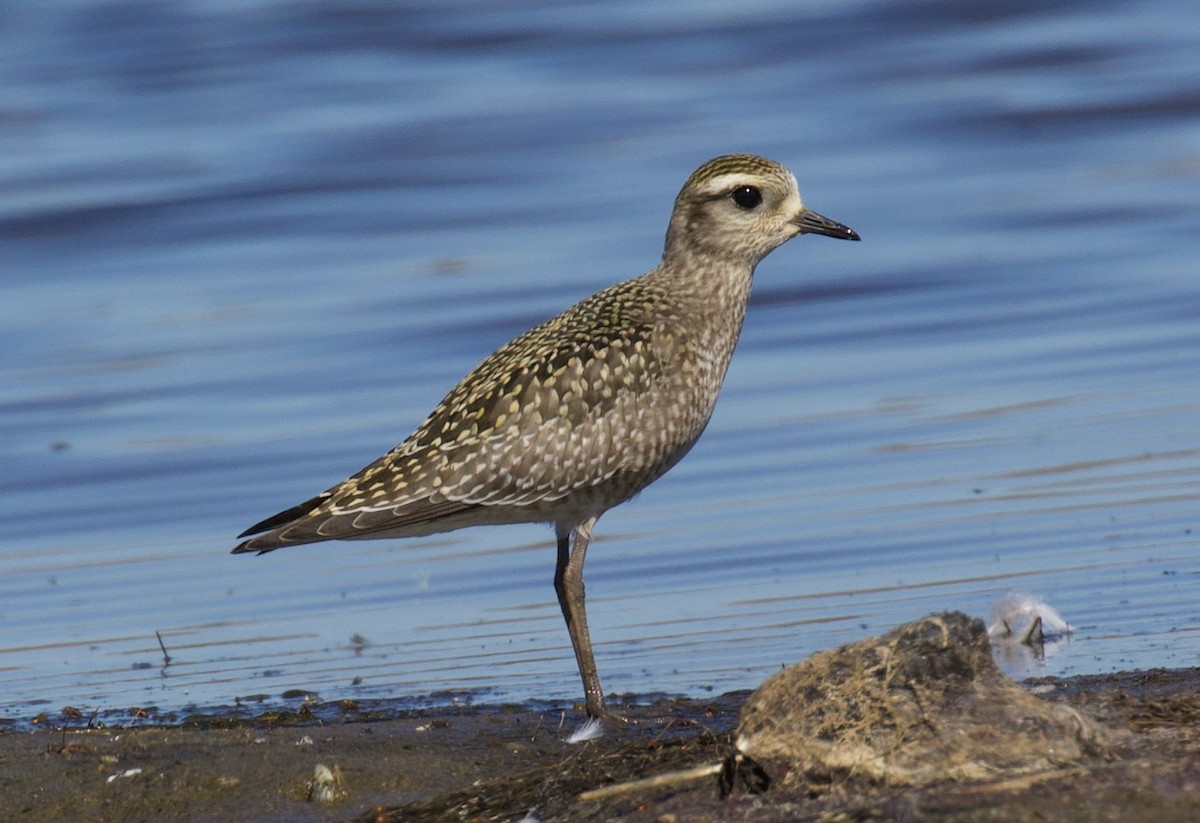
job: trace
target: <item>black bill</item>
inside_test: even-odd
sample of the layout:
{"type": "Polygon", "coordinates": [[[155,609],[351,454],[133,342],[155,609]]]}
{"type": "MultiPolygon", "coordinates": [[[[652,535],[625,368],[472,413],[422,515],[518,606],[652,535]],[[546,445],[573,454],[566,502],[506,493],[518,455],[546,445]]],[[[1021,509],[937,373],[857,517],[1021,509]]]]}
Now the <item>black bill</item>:
{"type": "Polygon", "coordinates": [[[859,241],[861,237],[853,230],[846,226],[805,208],[794,221],[800,228],[800,233],[814,233],[840,239],[859,241]]]}

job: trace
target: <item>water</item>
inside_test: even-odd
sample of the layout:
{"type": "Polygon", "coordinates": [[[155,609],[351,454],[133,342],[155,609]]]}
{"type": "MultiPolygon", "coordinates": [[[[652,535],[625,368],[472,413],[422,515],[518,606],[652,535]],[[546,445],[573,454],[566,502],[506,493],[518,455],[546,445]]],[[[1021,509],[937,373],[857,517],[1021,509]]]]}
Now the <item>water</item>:
{"type": "Polygon", "coordinates": [[[576,698],[581,690],[552,588],[553,536],[541,526],[470,530],[426,539],[301,547],[259,558],[228,555],[241,529],[336,482],[399,442],[462,374],[497,345],[594,290],[655,264],[674,193],[697,164],[717,153],[754,150],[790,164],[811,207],[860,231],[859,245],[801,237],[760,265],[749,321],[714,419],[701,443],[668,477],[602,520],[586,572],[597,661],[608,690],[692,694],[751,687],[786,662],[937,610],[984,614],[1010,590],[1041,595],[1076,627],[1070,642],[1033,671],[1069,674],[1200,664],[1200,287],[1200,63],[1200,12],[1171,3],[800,3],[411,5],[314,3],[126,4],[15,1],[0,10],[0,516],[0,712],[25,716],[44,706],[185,708],[304,687],[331,697],[576,698]]]}

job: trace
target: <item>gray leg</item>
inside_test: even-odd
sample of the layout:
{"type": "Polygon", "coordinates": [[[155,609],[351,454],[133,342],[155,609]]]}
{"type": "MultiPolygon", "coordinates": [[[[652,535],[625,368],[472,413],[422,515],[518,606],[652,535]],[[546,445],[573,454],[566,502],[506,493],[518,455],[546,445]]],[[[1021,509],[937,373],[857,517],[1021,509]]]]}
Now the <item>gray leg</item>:
{"type": "Polygon", "coordinates": [[[556,591],[572,642],[584,688],[587,714],[596,719],[605,716],[606,711],[603,692],[594,660],[585,611],[584,598],[583,567],[587,548],[596,518],[592,518],[572,528],[561,524],[556,527],[557,543],[557,562],[554,582],[556,591]],[[571,543],[572,532],[574,536],[573,547],[571,543]]]}

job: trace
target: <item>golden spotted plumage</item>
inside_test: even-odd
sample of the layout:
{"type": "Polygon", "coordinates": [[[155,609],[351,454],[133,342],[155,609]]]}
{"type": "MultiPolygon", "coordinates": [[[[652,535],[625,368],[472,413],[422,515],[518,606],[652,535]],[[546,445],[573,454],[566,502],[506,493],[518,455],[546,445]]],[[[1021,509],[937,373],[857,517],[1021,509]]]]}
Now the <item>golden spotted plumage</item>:
{"type": "Polygon", "coordinates": [[[408,439],[360,472],[311,499],[251,526],[234,552],[267,552],[286,546],[328,540],[415,536],[475,525],[533,522],[553,522],[559,542],[555,582],[584,682],[589,715],[603,715],[604,707],[583,611],[582,564],[592,527],[600,516],[656,480],[687,453],[708,423],[741,329],[755,266],[766,254],[798,233],[811,232],[858,240],[852,231],[803,208],[793,175],[780,164],[752,155],[726,155],[709,161],[694,172],[676,198],[661,264],[646,274],[602,290],[499,348],[459,382],[408,439]]]}

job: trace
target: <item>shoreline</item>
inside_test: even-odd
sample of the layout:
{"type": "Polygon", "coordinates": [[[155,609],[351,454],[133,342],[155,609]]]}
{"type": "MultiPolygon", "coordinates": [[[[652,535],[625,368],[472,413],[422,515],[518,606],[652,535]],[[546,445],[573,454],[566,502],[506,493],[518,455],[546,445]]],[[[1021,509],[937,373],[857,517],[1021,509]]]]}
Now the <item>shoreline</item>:
{"type": "Polygon", "coordinates": [[[87,717],[53,717],[27,731],[0,725],[0,815],[3,819],[121,821],[148,820],[520,820],[530,811],[539,820],[716,821],[814,820],[836,814],[933,820],[1200,820],[1200,668],[1026,679],[1022,685],[1045,699],[1067,703],[1092,717],[1114,736],[1113,754],[1107,760],[1018,780],[942,784],[904,790],[848,780],[816,798],[777,791],[755,794],[743,784],[722,800],[715,772],[674,785],[637,787],[632,781],[658,774],[698,770],[723,762],[733,753],[732,733],[748,691],[701,699],[614,700],[613,708],[626,718],[597,741],[570,745],[564,740],[584,719],[582,712],[515,705],[447,706],[386,713],[386,705],[363,706],[350,700],[301,705],[297,711],[270,710],[247,716],[247,705],[185,718],[177,724],[156,724],[145,717],[125,726],[87,727],[87,717]],[[330,802],[309,801],[316,767],[327,767],[330,802]],[[596,789],[632,784],[608,795],[596,789]]]}

